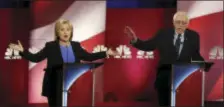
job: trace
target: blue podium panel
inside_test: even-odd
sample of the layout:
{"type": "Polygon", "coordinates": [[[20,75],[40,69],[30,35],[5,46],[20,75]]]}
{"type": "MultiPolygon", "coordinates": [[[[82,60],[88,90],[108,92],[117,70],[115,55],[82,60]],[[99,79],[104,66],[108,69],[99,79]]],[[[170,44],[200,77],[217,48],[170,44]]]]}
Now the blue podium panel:
{"type": "Polygon", "coordinates": [[[173,85],[175,90],[179,87],[182,82],[190,75],[199,69],[200,69],[200,66],[196,64],[181,65],[181,64],[179,65],[174,65],[173,68],[173,85]]]}
{"type": "Polygon", "coordinates": [[[64,106],[62,107],[67,106],[68,91],[69,89],[76,80],[88,71],[92,67],[91,64],[66,64],[64,65],[63,76],[63,85],[62,89],[63,87],[62,98],[62,106],[64,106]]]}
{"type": "Polygon", "coordinates": [[[201,65],[195,64],[176,64],[172,66],[172,75],[171,80],[172,78],[171,90],[172,88],[171,93],[171,106],[175,106],[176,102],[176,91],[177,89],[186,78],[195,72],[202,67],[199,66],[201,65]]]}
{"type": "Polygon", "coordinates": [[[68,91],[69,89],[76,80],[91,69],[93,69],[103,64],[104,63],[84,63],[86,64],[82,63],[67,63],[69,64],[64,64],[63,71],[63,81],[62,90],[63,88],[62,93],[62,106],[65,107],[67,106],[67,101],[68,91]]]}
{"type": "Polygon", "coordinates": [[[79,64],[75,65],[67,65],[64,69],[64,80],[63,89],[65,90],[69,90],[69,89],[76,80],[80,77],[82,77],[80,76],[84,74],[92,67],[88,64],[84,64],[80,65],[82,64],[79,64]]]}

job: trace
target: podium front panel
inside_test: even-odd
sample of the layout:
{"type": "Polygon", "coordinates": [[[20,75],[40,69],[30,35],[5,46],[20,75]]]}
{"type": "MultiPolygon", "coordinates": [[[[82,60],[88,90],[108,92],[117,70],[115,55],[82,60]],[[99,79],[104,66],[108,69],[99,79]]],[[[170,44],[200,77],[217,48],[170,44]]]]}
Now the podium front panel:
{"type": "Polygon", "coordinates": [[[69,89],[76,80],[91,69],[91,65],[89,64],[69,64],[64,66],[63,75],[63,85],[62,90],[63,88],[62,95],[62,106],[64,106],[62,107],[67,106],[68,100],[68,93],[69,89]]]}
{"type": "Polygon", "coordinates": [[[74,65],[76,66],[72,65],[69,65],[64,68],[64,81],[63,88],[64,90],[68,90],[75,81],[82,75],[88,71],[91,67],[91,66],[87,64],[83,65],[85,64],[81,65],[81,64],[79,65],[74,65]]]}
{"type": "MultiPolygon", "coordinates": [[[[194,80],[197,80],[201,82],[202,81],[200,73],[199,75],[193,75],[199,73],[197,72],[200,68],[200,66],[196,64],[177,64],[172,66],[172,74],[171,95],[171,106],[182,106],[194,105],[195,103],[192,99],[200,97],[201,99],[201,93],[194,93],[192,96],[192,91],[190,91],[188,90],[194,89],[196,90],[201,89],[201,85],[199,85],[196,87],[186,87],[189,86],[194,86],[194,85],[196,82],[189,83],[188,81],[193,79],[191,78],[194,78],[194,80]],[[185,102],[187,102],[187,105],[186,104],[185,102]],[[188,84],[185,83],[188,82],[188,84]],[[188,86],[183,86],[186,85],[188,86]],[[186,88],[183,88],[184,87],[186,88]]],[[[201,104],[201,101],[197,102],[200,104],[201,104]]]]}

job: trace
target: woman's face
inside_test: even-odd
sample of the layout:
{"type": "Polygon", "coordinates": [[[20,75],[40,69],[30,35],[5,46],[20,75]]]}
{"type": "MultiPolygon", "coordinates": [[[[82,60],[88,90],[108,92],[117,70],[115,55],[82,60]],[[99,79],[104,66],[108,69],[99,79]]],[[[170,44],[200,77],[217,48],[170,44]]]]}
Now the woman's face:
{"type": "Polygon", "coordinates": [[[70,26],[67,24],[61,24],[58,30],[59,39],[62,41],[66,42],[70,40],[72,30],[71,32],[71,30],[70,26]]]}

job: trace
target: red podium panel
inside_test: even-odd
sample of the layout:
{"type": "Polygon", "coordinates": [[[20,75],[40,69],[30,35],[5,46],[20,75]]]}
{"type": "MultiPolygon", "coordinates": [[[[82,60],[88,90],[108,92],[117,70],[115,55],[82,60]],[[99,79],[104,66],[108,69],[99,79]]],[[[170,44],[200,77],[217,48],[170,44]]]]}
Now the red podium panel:
{"type": "MultiPolygon", "coordinates": [[[[193,61],[190,63],[179,63],[171,65],[172,66],[171,85],[171,106],[204,106],[204,88],[205,80],[204,82],[205,76],[205,72],[208,72],[210,68],[214,63],[210,62],[198,61],[193,61]]],[[[165,65],[168,66],[170,65],[165,65]]]]}
{"type": "Polygon", "coordinates": [[[201,70],[197,70],[197,71],[187,77],[180,85],[177,89],[176,92],[176,106],[201,106],[202,102],[202,72],[199,71],[201,70]]]}

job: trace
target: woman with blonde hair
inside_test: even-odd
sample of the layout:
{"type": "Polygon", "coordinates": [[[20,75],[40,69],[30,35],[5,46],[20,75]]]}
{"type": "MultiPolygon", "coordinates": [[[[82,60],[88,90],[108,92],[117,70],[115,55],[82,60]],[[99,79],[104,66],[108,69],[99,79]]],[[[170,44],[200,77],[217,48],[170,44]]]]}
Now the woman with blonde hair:
{"type": "Polygon", "coordinates": [[[12,44],[12,43],[8,46],[11,48],[19,51],[21,56],[26,59],[33,62],[39,62],[45,59],[47,59],[47,68],[44,70],[46,71],[44,75],[42,91],[42,95],[47,97],[48,99],[48,103],[50,107],[54,106],[62,106],[61,101],[61,94],[62,93],[58,92],[62,90],[56,87],[60,87],[60,80],[57,76],[61,74],[62,68],[63,63],[71,63],[80,62],[80,60],[91,61],[104,58],[109,55],[113,56],[118,54],[117,52],[110,50],[109,50],[105,52],[92,53],[88,53],[87,51],[82,48],[79,42],[72,41],[73,33],[73,27],[71,23],[67,20],[61,19],[56,22],[55,27],[55,41],[51,41],[46,43],[44,48],[35,54],[30,53],[29,51],[24,49],[19,40],[17,44],[12,44]]]}

